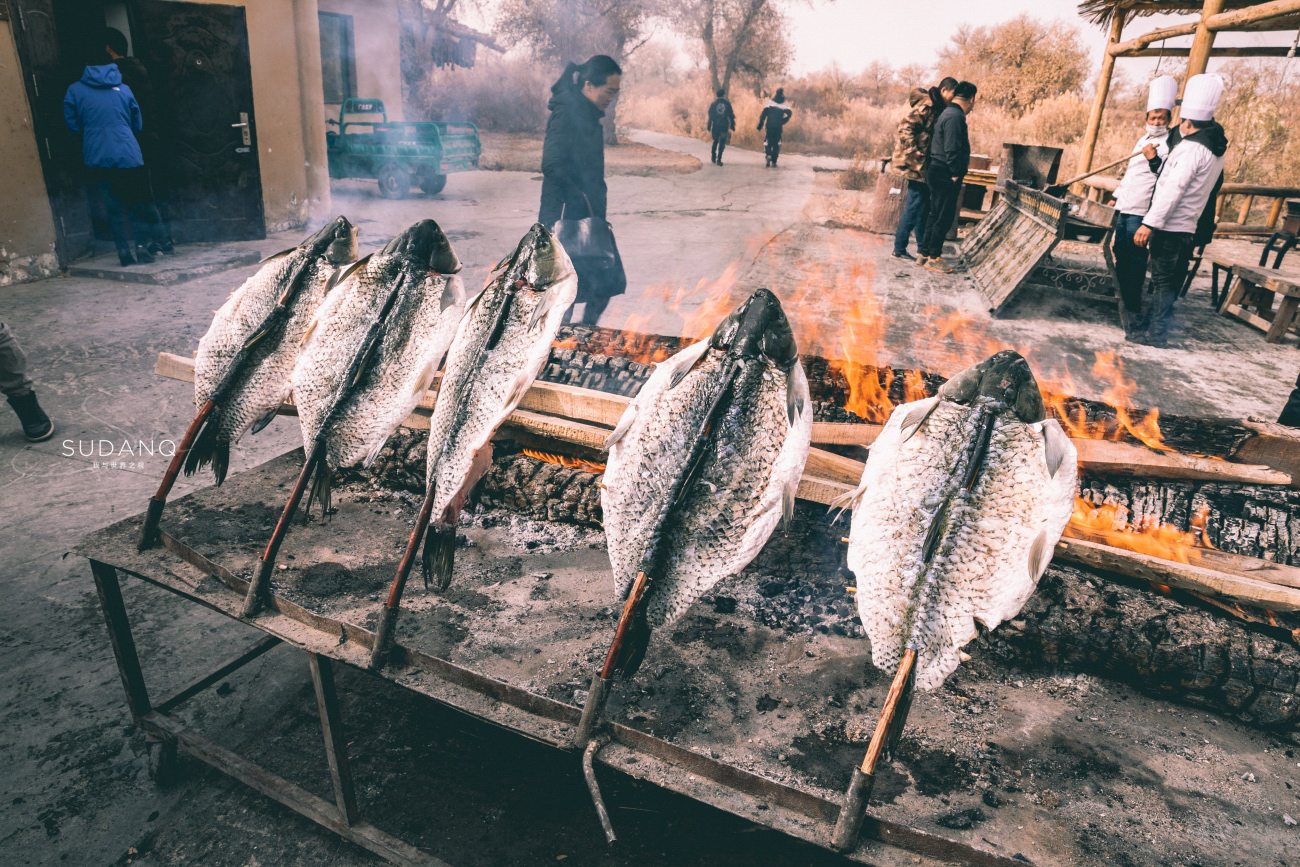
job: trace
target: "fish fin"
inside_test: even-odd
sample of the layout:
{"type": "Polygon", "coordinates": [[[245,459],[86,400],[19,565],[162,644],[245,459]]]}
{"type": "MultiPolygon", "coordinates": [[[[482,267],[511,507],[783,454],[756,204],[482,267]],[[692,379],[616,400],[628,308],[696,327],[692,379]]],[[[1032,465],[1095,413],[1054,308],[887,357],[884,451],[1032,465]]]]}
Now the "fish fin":
{"type": "Polygon", "coordinates": [[[190,476],[211,462],[216,478],[216,485],[221,485],[225,477],[229,461],[229,443],[220,441],[218,437],[221,415],[221,410],[214,407],[204,420],[185,457],[183,469],[185,475],[190,476]]]}
{"type": "Polygon", "coordinates": [[[426,588],[432,583],[437,592],[445,592],[451,583],[453,570],[456,536],[456,522],[454,519],[449,527],[439,523],[431,524],[428,531],[422,557],[422,570],[426,588]]]}
{"type": "Polygon", "coordinates": [[[475,453],[471,461],[471,466],[461,490],[453,501],[457,506],[457,516],[463,508],[468,507],[472,511],[476,511],[482,491],[484,480],[492,465],[493,451],[493,446],[491,440],[475,453]]]}
{"type": "Polygon", "coordinates": [[[670,378],[665,390],[670,390],[676,387],[701,361],[707,353],[708,341],[701,341],[695,345],[703,347],[699,351],[693,352],[694,346],[688,348],[664,364],[674,364],[670,378]]]}
{"type": "Polygon", "coordinates": [[[338,276],[336,283],[342,283],[356,271],[367,264],[374,254],[368,254],[342,269],[342,271],[338,276]]]}
{"type": "Polygon", "coordinates": [[[803,415],[807,408],[805,397],[795,386],[794,376],[790,376],[787,383],[787,419],[789,424],[793,425],[799,417],[803,415]]]}
{"type": "Polygon", "coordinates": [[[300,341],[300,347],[305,346],[313,335],[320,321],[318,317],[314,315],[308,325],[300,341]]]}
{"type": "Polygon", "coordinates": [[[255,421],[249,433],[256,434],[266,427],[274,419],[277,414],[279,407],[275,407],[255,421]]]}
{"type": "Polygon", "coordinates": [[[555,300],[554,294],[548,291],[543,293],[542,297],[532,311],[526,330],[530,332],[542,321],[553,305],[555,300]]]}
{"type": "Polygon", "coordinates": [[[624,437],[637,417],[637,404],[634,402],[628,405],[621,417],[617,425],[605,442],[604,449],[607,451],[624,437]]]}
{"type": "Polygon", "coordinates": [[[920,428],[939,405],[940,399],[936,397],[920,403],[910,409],[904,417],[900,425],[899,446],[908,441],[920,428]]]}
{"type": "Polygon", "coordinates": [[[1069,448],[1069,441],[1054,418],[1043,423],[1041,430],[1044,441],[1044,456],[1050,478],[1054,478],[1064,461],[1069,448]]]}
{"type": "Polygon", "coordinates": [[[621,678],[630,678],[634,676],[644,660],[646,655],[652,631],[646,618],[643,605],[641,610],[637,611],[633,616],[613,662],[614,673],[621,678]]]}
{"type": "Polygon", "coordinates": [[[1044,529],[1039,532],[1032,545],[1029,554],[1029,571],[1031,579],[1036,583],[1041,577],[1051,560],[1054,552],[1053,547],[1049,544],[1047,531],[1044,529]]]}
{"type": "Polygon", "coordinates": [[[342,274],[346,266],[339,266],[333,268],[325,284],[323,294],[327,294],[335,288],[341,280],[342,274]]]}
{"type": "Polygon", "coordinates": [[[782,496],[782,526],[787,529],[791,526],[793,521],[797,488],[798,480],[794,480],[783,489],[782,496]]]}
{"type": "Polygon", "coordinates": [[[298,247],[292,247],[287,249],[274,253],[261,260],[258,264],[263,265],[277,259],[282,258],[294,252],[298,247]]]}
{"type": "Polygon", "coordinates": [[[856,488],[833,498],[830,503],[828,511],[837,511],[831,523],[838,521],[845,511],[851,511],[856,508],[857,504],[867,489],[867,484],[864,482],[856,488]]]}
{"type": "Polygon", "coordinates": [[[513,410],[523,398],[532,385],[534,379],[526,373],[528,371],[523,371],[516,378],[512,384],[506,400],[505,405],[513,410]]]}
{"type": "Polygon", "coordinates": [[[312,484],[308,496],[308,501],[304,511],[304,523],[310,519],[310,514],[313,502],[320,501],[322,520],[330,515],[332,508],[332,473],[326,460],[322,459],[317,462],[312,484]]]}
{"type": "Polygon", "coordinates": [[[445,286],[440,299],[440,312],[444,312],[449,308],[458,304],[464,305],[465,296],[461,282],[455,279],[448,279],[445,286]]]}

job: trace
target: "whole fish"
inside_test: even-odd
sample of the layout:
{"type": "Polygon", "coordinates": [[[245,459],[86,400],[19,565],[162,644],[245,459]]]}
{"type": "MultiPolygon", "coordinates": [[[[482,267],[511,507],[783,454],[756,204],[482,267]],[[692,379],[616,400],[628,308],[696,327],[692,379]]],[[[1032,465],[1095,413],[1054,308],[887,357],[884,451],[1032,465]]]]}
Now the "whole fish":
{"type": "Polygon", "coordinates": [[[990,630],[1020,610],[1045,570],[1072,511],[1077,477],[1077,452],[1055,419],[1048,419],[1038,386],[1026,361],[1014,351],[1002,351],[954,376],[939,389],[938,396],[898,406],[871,447],[860,487],[845,500],[854,504],[847,563],[856,576],[856,598],[861,621],[870,639],[874,666],[893,671],[909,648],[916,652],[915,685],[925,690],[938,687],[960,662],[960,649],[976,635],[976,620],[990,630]]]}
{"type": "Polygon", "coordinates": [[[491,462],[490,438],[515,408],[545,364],[562,319],[576,298],[577,277],[570,259],[557,240],[542,224],[533,224],[513,253],[501,262],[482,293],[469,306],[451,346],[431,419],[427,463],[428,514],[433,516],[421,560],[426,583],[435,575],[438,588],[444,590],[451,580],[456,524],[465,497],[491,462]]]}
{"type": "Polygon", "coordinates": [[[709,340],[692,344],[657,366],[610,436],[602,494],[603,518],[617,599],[637,595],[627,639],[611,657],[611,671],[631,676],[642,661],[652,628],[675,621],[714,584],[742,570],[760,551],[782,517],[790,515],[810,443],[812,422],[809,390],[790,325],[775,294],[760,288],[721,323],[709,340]]]}
{"type": "Polygon", "coordinates": [[[356,229],[342,215],[295,247],[268,258],[258,272],[240,285],[216,313],[213,322],[199,344],[194,363],[196,406],[212,400],[214,404],[186,456],[185,471],[187,475],[212,462],[217,484],[223,483],[228,468],[230,448],[250,427],[255,433],[267,425],[290,392],[289,377],[297,359],[301,339],[313,314],[332,288],[342,266],[357,259],[356,229]]]}
{"type": "Polygon", "coordinates": [[[291,379],[301,421],[304,445],[309,455],[318,440],[323,440],[325,452],[318,466],[313,493],[328,513],[330,470],[374,460],[393,430],[411,413],[431,383],[464,311],[465,299],[458,260],[447,237],[433,220],[421,220],[381,249],[357,262],[320,307],[309,326],[291,379]]]}

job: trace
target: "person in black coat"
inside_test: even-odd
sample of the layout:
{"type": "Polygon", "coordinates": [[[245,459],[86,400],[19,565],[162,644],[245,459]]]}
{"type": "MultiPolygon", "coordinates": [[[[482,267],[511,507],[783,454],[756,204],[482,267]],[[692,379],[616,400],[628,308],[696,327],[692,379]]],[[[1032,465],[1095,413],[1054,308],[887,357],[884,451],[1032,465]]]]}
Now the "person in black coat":
{"type": "Polygon", "coordinates": [[[757,129],[763,130],[766,125],[765,147],[766,167],[776,167],[784,125],[791,119],[792,111],[785,103],[785,96],[782,88],[778,88],[774,95],[765,106],[760,116],[757,129]]]}
{"type": "Polygon", "coordinates": [[[928,269],[951,274],[952,268],[941,259],[943,244],[955,220],[963,182],[969,166],[971,150],[966,118],[974,106],[977,89],[970,81],[961,81],[955,89],[952,100],[940,115],[933,132],[929,150],[927,170],[927,184],[931,196],[929,217],[924,234],[924,245],[919,251],[918,263],[928,269]]]}
{"type": "Polygon", "coordinates": [[[724,89],[719,89],[715,100],[710,106],[708,111],[707,128],[711,131],[713,143],[711,158],[713,163],[722,166],[722,155],[731,133],[736,128],[734,111],[730,102],[725,97],[724,89]]]}
{"type": "MultiPolygon", "coordinates": [[[[605,55],[595,55],[583,64],[570,63],[552,89],[542,155],[542,187],[538,221],[551,228],[559,219],[576,220],[590,217],[605,221],[607,209],[607,189],[604,177],[604,138],[601,118],[618,93],[621,81],[621,69],[613,59],[605,55]]],[[[587,267],[580,257],[573,261],[579,278],[577,301],[585,303],[581,323],[595,324],[611,298],[623,292],[622,280],[614,279],[606,272],[587,267]]]]}

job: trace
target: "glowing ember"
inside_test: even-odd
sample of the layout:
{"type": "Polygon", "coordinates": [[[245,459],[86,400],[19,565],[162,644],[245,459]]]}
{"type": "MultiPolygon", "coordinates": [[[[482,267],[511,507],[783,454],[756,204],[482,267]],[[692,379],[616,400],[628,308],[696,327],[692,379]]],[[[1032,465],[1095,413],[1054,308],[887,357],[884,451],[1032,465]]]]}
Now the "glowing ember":
{"type": "Polygon", "coordinates": [[[597,474],[603,473],[605,469],[605,464],[563,455],[559,455],[523,448],[522,453],[527,456],[535,459],[569,468],[574,468],[597,474]]]}

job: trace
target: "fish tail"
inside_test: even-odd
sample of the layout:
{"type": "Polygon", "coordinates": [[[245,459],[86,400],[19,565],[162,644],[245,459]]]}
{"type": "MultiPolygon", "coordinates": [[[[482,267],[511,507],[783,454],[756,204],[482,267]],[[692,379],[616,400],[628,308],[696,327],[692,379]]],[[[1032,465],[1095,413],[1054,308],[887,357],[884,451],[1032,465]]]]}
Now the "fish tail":
{"type": "Polygon", "coordinates": [[[309,517],[313,502],[320,501],[322,518],[328,517],[332,508],[332,474],[327,461],[323,459],[316,464],[312,485],[308,496],[308,500],[304,515],[305,520],[309,517]]]}
{"type": "Polygon", "coordinates": [[[183,469],[186,476],[190,476],[209,464],[213,466],[217,486],[223,483],[227,471],[229,460],[229,442],[223,442],[218,439],[221,419],[221,409],[215,408],[204,419],[187,452],[183,469]]]}
{"type": "Polygon", "coordinates": [[[436,591],[443,592],[448,588],[451,582],[453,569],[456,537],[456,523],[446,526],[436,524],[430,525],[422,555],[422,569],[426,589],[431,583],[436,591]]]}

